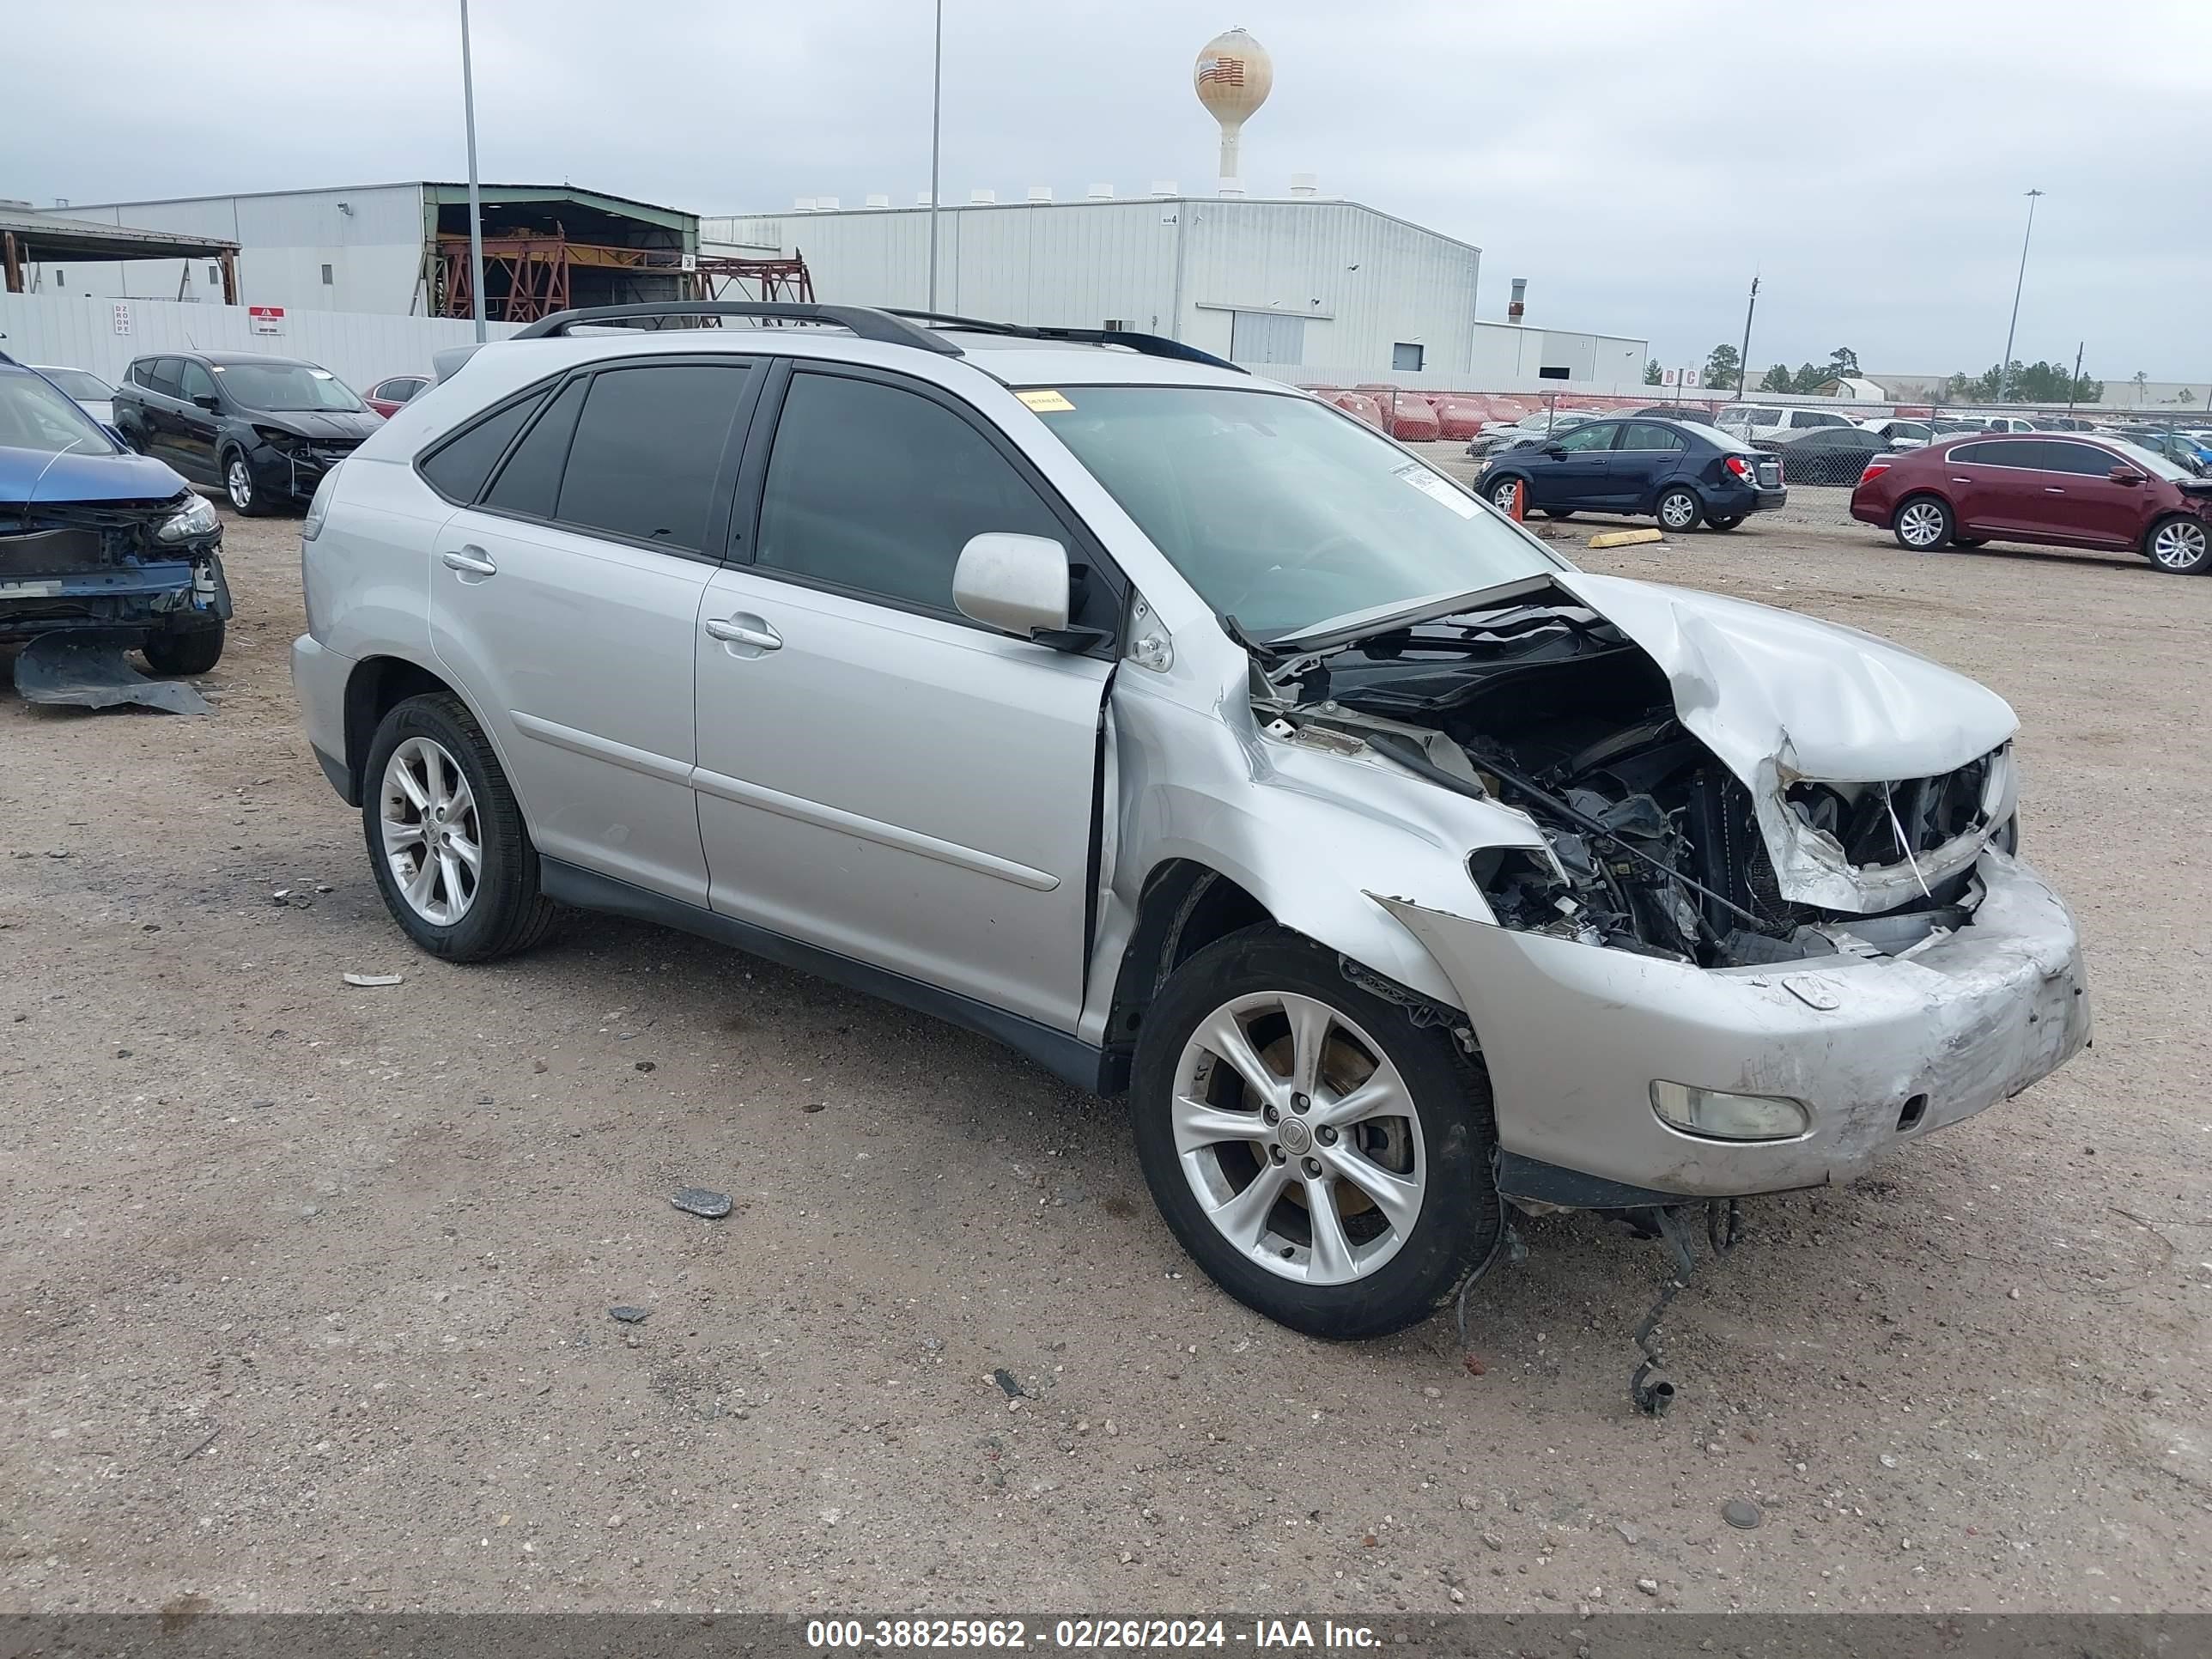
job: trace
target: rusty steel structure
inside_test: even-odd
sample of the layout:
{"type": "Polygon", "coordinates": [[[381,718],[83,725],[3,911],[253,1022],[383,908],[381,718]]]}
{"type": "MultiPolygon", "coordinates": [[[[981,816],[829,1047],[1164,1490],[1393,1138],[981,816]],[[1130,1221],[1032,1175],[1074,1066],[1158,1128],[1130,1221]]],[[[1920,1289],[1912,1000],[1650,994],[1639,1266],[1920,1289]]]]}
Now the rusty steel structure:
{"type": "MultiPolygon", "coordinates": [[[[526,324],[572,307],[572,273],[582,269],[602,273],[616,286],[616,301],[742,299],[811,303],[815,296],[804,257],[753,258],[690,254],[674,250],[580,243],[556,236],[490,236],[482,241],[488,319],[526,324]]],[[[434,315],[465,319],[474,315],[469,238],[441,234],[426,254],[425,280],[434,315]]]]}

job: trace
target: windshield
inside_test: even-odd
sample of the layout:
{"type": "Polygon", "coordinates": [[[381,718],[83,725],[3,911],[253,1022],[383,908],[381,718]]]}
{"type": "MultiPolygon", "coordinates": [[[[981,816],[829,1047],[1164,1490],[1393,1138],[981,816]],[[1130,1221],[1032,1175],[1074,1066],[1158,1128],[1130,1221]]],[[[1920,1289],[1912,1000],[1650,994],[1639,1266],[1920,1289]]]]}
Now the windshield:
{"type": "Polygon", "coordinates": [[[1533,540],[1491,513],[1460,487],[1348,416],[1299,396],[1228,389],[1124,386],[1073,388],[1024,396],[1048,426],[1216,611],[1260,641],[1303,635],[1338,618],[1456,597],[1559,568],[1533,540]]]}
{"type": "Polygon", "coordinates": [[[113,387],[88,372],[71,368],[47,368],[38,370],[73,399],[82,401],[101,401],[112,399],[113,387]]]}
{"type": "Polygon", "coordinates": [[[234,400],[249,409],[272,411],[356,411],[364,407],[354,392],[327,371],[301,364],[231,364],[212,365],[234,400]]]}
{"type": "Polygon", "coordinates": [[[2125,453],[2130,462],[2150,475],[2171,482],[2181,482],[2193,479],[2195,475],[2167,458],[2130,441],[2118,439],[2110,441],[2113,448],[2125,453]]]}
{"type": "Polygon", "coordinates": [[[73,401],[37,375],[22,370],[0,370],[0,446],[53,454],[64,453],[109,456],[120,453],[102,428],[73,401]]]}

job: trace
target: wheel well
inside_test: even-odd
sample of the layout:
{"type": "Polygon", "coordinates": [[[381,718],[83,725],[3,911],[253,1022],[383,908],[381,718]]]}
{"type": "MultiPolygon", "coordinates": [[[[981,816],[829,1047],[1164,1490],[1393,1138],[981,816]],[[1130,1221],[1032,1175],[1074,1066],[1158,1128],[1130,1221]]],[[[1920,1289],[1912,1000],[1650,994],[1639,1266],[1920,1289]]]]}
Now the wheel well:
{"type": "Polygon", "coordinates": [[[442,692],[453,696],[452,688],[425,669],[404,659],[380,657],[365,659],[356,666],[348,681],[344,705],[345,763],[350,785],[348,804],[359,805],[363,788],[362,771],[370,745],[385,715],[400,702],[424,693],[442,692]]]}
{"type": "Polygon", "coordinates": [[[2138,543],[2139,549],[2147,550],[2158,531],[2168,524],[2178,521],[2203,524],[2203,520],[2196,514],[2179,510],[2172,510],[2158,514],[2146,527],[2138,543]]]}
{"type": "Polygon", "coordinates": [[[1898,516],[1905,507],[1917,501],[1924,500],[1934,501],[1942,506],[1956,520],[1956,512],[1953,505],[1940,490],[1927,487],[1913,489],[1899,499],[1892,511],[1891,522],[1893,528],[1898,516]]]}
{"type": "Polygon", "coordinates": [[[1266,907],[1237,883],[1192,860],[1165,860],[1148,878],[1139,903],[1138,921],[1122,959],[1105,1036],[1104,1093],[1121,1093],[1127,1086],[1137,1034],[1146,1010],[1173,969],[1197,951],[1231,933],[1274,919],[1266,907]]]}

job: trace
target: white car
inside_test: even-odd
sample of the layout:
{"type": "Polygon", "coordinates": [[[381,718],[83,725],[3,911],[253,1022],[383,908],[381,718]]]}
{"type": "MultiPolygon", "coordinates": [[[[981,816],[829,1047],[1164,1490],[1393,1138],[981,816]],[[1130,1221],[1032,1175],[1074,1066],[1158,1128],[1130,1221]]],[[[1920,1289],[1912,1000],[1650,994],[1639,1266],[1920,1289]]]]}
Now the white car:
{"type": "Polygon", "coordinates": [[[1747,441],[1763,438],[1783,438],[1793,433],[1821,428],[1855,425],[1853,419],[1832,410],[1759,404],[1735,404],[1723,408],[1716,418],[1717,426],[1747,441]]]}
{"type": "Polygon", "coordinates": [[[1078,1088],[1126,1097],[1139,1161],[1169,1226],[1229,1294],[1305,1333],[1377,1336],[1428,1317],[1500,1255],[1507,1205],[1638,1211],[1664,1228],[1714,1200],[1845,1182],[1883,1153],[2012,1097],[2073,1054],[2091,1024],[2074,921],[2049,884],[2014,855],[2014,713],[1991,690],[1871,635],[1742,601],[1581,571],[1443,472],[1342,411],[1170,339],[826,307],[700,301],[562,313],[483,347],[368,436],[319,487],[301,532],[306,621],[292,660],[308,743],[359,830],[394,924],[434,957],[485,962],[541,943],[562,906],[655,921],[820,974],[1007,1042],[1078,1088]],[[715,328],[602,326],[712,315],[715,328]]]}
{"type": "Polygon", "coordinates": [[[89,371],[74,368],[32,365],[35,371],[50,380],[88,415],[105,427],[113,428],[115,388],[89,371]]]}

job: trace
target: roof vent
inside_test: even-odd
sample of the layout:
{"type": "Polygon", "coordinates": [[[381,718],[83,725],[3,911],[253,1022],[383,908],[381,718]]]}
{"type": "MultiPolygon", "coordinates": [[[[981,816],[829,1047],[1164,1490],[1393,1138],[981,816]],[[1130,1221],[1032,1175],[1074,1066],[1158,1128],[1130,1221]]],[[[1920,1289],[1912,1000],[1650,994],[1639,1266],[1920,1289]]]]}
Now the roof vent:
{"type": "Polygon", "coordinates": [[[1318,195],[1318,180],[1316,173],[1292,173],[1290,182],[1290,195],[1294,198],[1313,198],[1318,195]]]}
{"type": "Polygon", "coordinates": [[[1109,183],[1094,183],[1088,188],[1088,199],[1097,200],[1112,200],[1115,195],[1114,186],[1109,183]]]}
{"type": "Polygon", "coordinates": [[[811,197],[796,197],[793,200],[793,212],[808,212],[815,210],[817,204],[817,198],[811,197]]]}
{"type": "Polygon", "coordinates": [[[931,191],[924,191],[916,192],[915,204],[919,207],[928,207],[933,205],[933,197],[931,191]]]}
{"type": "Polygon", "coordinates": [[[1241,178],[1223,178],[1218,181],[1218,195],[1224,197],[1243,197],[1246,192],[1241,178]]]}
{"type": "Polygon", "coordinates": [[[1170,179],[1155,179],[1152,185],[1152,195],[1160,198],[1170,198],[1179,195],[1178,186],[1176,181],[1170,179]]]}
{"type": "Polygon", "coordinates": [[[888,209],[890,205],[890,197],[886,193],[869,193],[866,198],[866,206],[872,209],[888,209]]]}
{"type": "Polygon", "coordinates": [[[995,191],[987,188],[976,188],[971,190],[969,199],[970,204],[991,204],[996,203],[995,191]]]}
{"type": "Polygon", "coordinates": [[[1033,204],[1050,204],[1054,198],[1053,188],[1048,185],[1036,185],[1028,188],[1027,200],[1033,204]]]}
{"type": "Polygon", "coordinates": [[[815,198],[815,209],[820,211],[835,211],[840,208],[840,198],[834,196],[815,198]]]}

